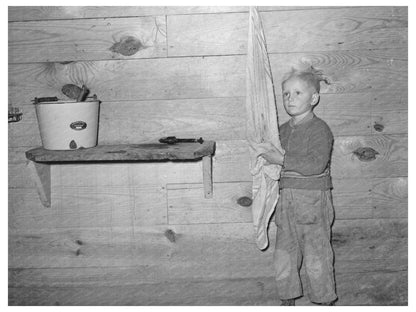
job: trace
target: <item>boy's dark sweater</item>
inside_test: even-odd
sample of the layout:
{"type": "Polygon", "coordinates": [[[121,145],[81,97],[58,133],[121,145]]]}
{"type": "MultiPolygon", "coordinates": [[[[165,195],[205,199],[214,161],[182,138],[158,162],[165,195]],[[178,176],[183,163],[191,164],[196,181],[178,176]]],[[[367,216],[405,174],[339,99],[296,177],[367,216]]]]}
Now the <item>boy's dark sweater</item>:
{"type": "Polygon", "coordinates": [[[285,155],[282,175],[279,188],[314,189],[327,190],[332,188],[332,182],[329,173],[329,165],[333,143],[333,136],[331,131],[326,123],[311,112],[302,120],[298,124],[294,125],[292,119],[285,123],[280,128],[280,137],[282,146],[286,152],[285,155]],[[296,177],[296,173],[301,174],[301,177],[296,177]],[[290,172],[297,172],[291,175],[290,172]]]}

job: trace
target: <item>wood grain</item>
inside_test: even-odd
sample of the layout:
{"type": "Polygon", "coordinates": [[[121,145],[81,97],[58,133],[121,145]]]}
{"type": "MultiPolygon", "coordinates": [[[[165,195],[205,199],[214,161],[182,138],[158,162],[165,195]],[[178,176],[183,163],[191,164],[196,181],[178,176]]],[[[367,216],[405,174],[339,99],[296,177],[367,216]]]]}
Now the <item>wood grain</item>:
{"type": "MultiPolygon", "coordinates": [[[[180,271],[172,271],[168,273],[169,267],[163,267],[158,264],[133,267],[96,267],[74,268],[23,268],[9,269],[9,287],[92,287],[90,286],[120,287],[130,285],[142,285],[150,283],[162,283],[164,274],[169,275],[170,281],[183,279],[183,276],[179,276],[180,271]]],[[[342,276],[346,273],[371,273],[376,274],[383,271],[394,272],[403,271],[407,271],[407,261],[402,259],[392,262],[381,259],[369,261],[367,260],[346,261],[340,260],[335,263],[335,269],[337,276],[342,276]]],[[[272,255],[267,255],[267,261],[262,261],[256,265],[253,264],[253,269],[247,271],[247,267],[251,264],[246,264],[232,268],[231,263],[227,270],[217,272],[218,275],[208,274],[209,279],[230,278],[236,274],[242,274],[243,278],[272,277],[274,273],[270,259],[272,255]],[[245,269],[245,273],[237,271],[245,269]]],[[[188,278],[191,280],[199,279],[204,280],[202,274],[188,278]]],[[[305,275],[302,269],[300,274],[305,275]]]]}
{"type": "Polygon", "coordinates": [[[134,102],[109,102],[101,104],[100,132],[99,141],[103,143],[111,143],[145,142],[156,141],[162,137],[174,135],[179,138],[197,138],[202,137],[208,140],[241,139],[245,130],[245,108],[244,97],[230,97],[228,98],[186,99],[174,100],[157,100],[134,102]]]}
{"type": "MultiPolygon", "coordinates": [[[[126,226],[152,224],[175,224],[228,223],[251,222],[251,207],[242,207],[236,203],[241,196],[251,197],[251,182],[232,182],[214,183],[214,199],[203,199],[203,187],[201,183],[191,184],[178,184],[173,182],[186,178],[176,179],[176,171],[165,172],[162,167],[158,175],[156,166],[152,167],[138,166],[98,166],[94,169],[82,167],[69,169],[64,166],[52,167],[52,205],[50,210],[45,210],[41,204],[34,186],[28,187],[9,188],[9,228],[18,232],[31,227],[34,230],[85,226],[89,225],[103,227],[122,225],[126,226]]],[[[407,218],[408,210],[407,178],[389,178],[361,179],[334,179],[333,201],[337,220],[370,219],[407,218]]]]}
{"type": "MultiPolygon", "coordinates": [[[[350,136],[336,137],[331,165],[333,178],[406,177],[408,168],[407,135],[350,136]],[[364,162],[359,160],[353,153],[359,147],[372,147],[379,153],[374,161],[364,162]]],[[[245,140],[218,141],[213,159],[213,182],[242,181],[248,181],[252,178],[249,170],[248,147],[245,140]]],[[[201,165],[197,162],[181,163],[169,162],[152,165],[146,164],[132,164],[126,165],[129,170],[133,170],[138,176],[142,176],[139,171],[147,172],[149,179],[153,177],[160,178],[164,176],[170,176],[169,183],[198,183],[202,182],[201,165]]],[[[14,160],[9,163],[9,181],[15,181],[12,186],[21,187],[25,186],[27,181],[21,181],[26,175],[24,153],[26,148],[11,148],[9,153],[14,156],[14,160]]],[[[68,174],[71,174],[71,168],[75,170],[91,170],[97,175],[97,171],[93,165],[84,165],[80,167],[70,165],[65,167],[69,169],[68,174]]],[[[107,164],[101,170],[110,170],[107,164]]],[[[81,181],[88,181],[88,177],[82,177],[81,181]]]]}
{"type": "MultiPolygon", "coordinates": [[[[179,137],[202,137],[209,140],[238,140],[245,139],[245,101],[243,97],[161,100],[110,102],[105,102],[100,105],[99,144],[111,144],[146,143],[157,142],[159,138],[172,135],[179,137]]],[[[397,91],[395,92],[347,93],[343,94],[322,94],[320,103],[315,110],[316,114],[327,122],[335,136],[342,135],[396,134],[407,133],[408,118],[407,114],[407,94],[397,91]],[[375,131],[375,124],[383,126],[381,131],[375,131]]],[[[23,105],[22,110],[25,117],[18,123],[9,124],[9,147],[28,146],[39,146],[41,143],[34,105],[23,105]]],[[[280,95],[276,98],[280,125],[290,118],[284,110],[280,95]]]]}
{"type": "Polygon", "coordinates": [[[87,60],[114,59],[124,59],[158,57],[163,57],[167,55],[166,42],[166,28],[164,16],[156,16],[152,17],[130,18],[66,20],[37,22],[9,23],[9,63],[50,62],[65,62],[87,60]],[[126,44],[119,54],[111,49],[114,45],[130,35],[137,45],[136,50],[129,50],[134,46],[126,44]]]}
{"type": "Polygon", "coordinates": [[[273,54],[269,55],[275,81],[280,81],[284,73],[290,72],[291,68],[303,63],[311,65],[323,71],[331,85],[321,85],[321,93],[375,92],[392,90],[394,85],[401,90],[406,90],[407,86],[407,53],[406,49],[382,49],[378,50],[370,49],[368,50],[334,51],[322,52],[308,52],[273,54]],[[379,78],[384,75],[387,75],[389,79],[384,80],[379,78]]]}
{"type": "MultiPolygon", "coordinates": [[[[172,15],[173,14],[196,14],[219,13],[241,11],[248,11],[248,7],[234,6],[86,6],[29,6],[27,7],[9,7],[9,21],[22,21],[67,19],[94,18],[113,18],[139,16],[172,15]]],[[[283,7],[276,7],[282,9],[283,7]]]]}
{"type": "MultiPolygon", "coordinates": [[[[274,277],[259,277],[261,278],[217,280],[203,281],[199,280],[172,282],[165,282],[160,284],[134,285],[118,287],[68,287],[10,288],[9,295],[9,305],[215,305],[233,305],[237,306],[252,305],[272,306],[281,305],[276,295],[275,282],[274,277]]],[[[337,279],[337,285],[340,298],[336,305],[407,305],[407,272],[390,272],[392,273],[346,274],[340,275],[337,279]]],[[[297,300],[297,305],[304,306],[312,305],[306,297],[297,300]]]]}
{"type": "Polygon", "coordinates": [[[408,165],[407,156],[407,136],[403,135],[378,135],[376,136],[350,137],[340,137],[335,140],[331,168],[333,177],[341,178],[355,176],[366,177],[380,177],[407,176],[408,165]],[[379,153],[374,161],[364,162],[359,160],[352,152],[360,147],[369,147],[373,148],[379,153]]]}
{"type": "MultiPolygon", "coordinates": [[[[214,196],[212,200],[200,200],[203,193],[203,184],[167,184],[167,191],[168,212],[169,224],[186,224],[240,222],[252,222],[251,207],[242,207],[237,202],[240,197],[246,197],[251,198],[251,182],[214,183],[214,196]]],[[[339,179],[334,181],[333,200],[337,220],[350,219],[389,218],[407,218],[407,178],[399,178],[385,179],[377,178],[375,179],[339,179]]]]}
{"type": "MultiPolygon", "coordinates": [[[[238,12],[248,12],[248,6],[21,6],[17,7],[13,6],[8,6],[8,14],[9,22],[18,21],[50,20],[63,19],[98,18],[132,17],[135,16],[146,16],[163,15],[208,14],[238,12]]],[[[258,11],[277,11],[300,10],[325,10],[334,7],[310,6],[261,6],[258,11]]],[[[391,16],[400,16],[402,10],[398,7],[390,7],[391,16]]]]}
{"type": "MultiPolygon", "coordinates": [[[[276,53],[318,51],[356,50],[407,47],[407,8],[375,7],[361,7],[343,9],[338,8],[315,11],[311,10],[277,11],[261,13],[269,53],[276,53]],[[392,19],[392,11],[396,11],[396,15],[392,19]]],[[[217,14],[200,16],[196,15],[186,15],[168,16],[169,40],[168,56],[212,55],[245,54],[247,49],[248,13],[231,13],[229,14],[217,14]]]]}
{"type": "MultiPolygon", "coordinates": [[[[63,227],[59,229],[23,229],[9,234],[9,268],[49,268],[113,266],[156,266],[155,270],[161,269],[161,277],[165,276],[162,271],[175,268],[175,272],[170,273],[184,278],[201,277],[210,275],[220,277],[228,274],[243,277],[251,272],[242,273],[249,267],[254,267],[256,263],[270,263],[274,248],[270,247],[266,252],[260,252],[255,245],[253,223],[220,223],[215,224],[169,225],[151,225],[100,227],[63,227]],[[168,237],[166,233],[168,229],[174,239],[168,237]]],[[[337,261],[348,261],[382,259],[393,263],[407,258],[407,219],[366,219],[361,220],[338,220],[334,223],[332,241],[337,261]]],[[[269,230],[270,246],[274,246],[275,238],[275,225],[271,224],[269,230]]],[[[267,270],[266,265],[253,268],[253,272],[267,270]]],[[[149,279],[156,278],[149,274],[149,279]]]]}
{"type": "MultiPolygon", "coordinates": [[[[235,202],[242,196],[250,196],[251,189],[247,146],[244,135],[245,119],[244,113],[247,7],[182,6],[110,7],[13,7],[9,8],[9,105],[23,109],[23,120],[9,125],[9,194],[8,198],[9,260],[9,305],[279,305],[273,274],[273,247],[261,253],[256,249],[249,207],[241,207],[235,202]],[[41,145],[34,108],[30,101],[35,97],[56,96],[63,98],[61,87],[69,83],[88,86],[102,102],[99,144],[128,144],[151,143],[164,136],[197,137],[218,141],[213,164],[214,198],[203,199],[201,162],[176,162],[120,164],[70,164],[51,167],[52,208],[44,208],[26,171],[25,151],[41,145]],[[148,44],[133,55],[124,55],[108,50],[129,34],[148,44]],[[161,27],[156,39],[155,22],[161,27]]],[[[339,305],[407,305],[408,209],[408,98],[408,7],[259,7],[265,28],[275,84],[280,123],[289,120],[281,104],[280,83],[282,75],[298,62],[310,63],[324,71],[332,84],[322,86],[321,101],[316,111],[330,126],[336,137],[332,164],[333,194],[336,217],[332,238],[336,261],[335,265],[339,305]],[[379,153],[374,161],[362,162],[352,153],[359,147],[371,147],[379,153]]],[[[275,224],[270,225],[271,247],[275,240],[275,224]]],[[[297,305],[312,305],[305,296],[297,305]]]]}
{"type": "MultiPolygon", "coordinates": [[[[407,135],[380,135],[373,136],[340,136],[335,138],[334,149],[332,157],[331,172],[333,178],[359,178],[378,177],[382,178],[389,177],[403,177],[407,176],[407,135]],[[379,155],[377,155],[375,160],[366,162],[360,161],[352,152],[360,147],[371,147],[378,151],[379,155]]],[[[227,166],[220,166],[220,162],[217,166],[229,172],[234,172],[233,177],[235,181],[247,181],[251,179],[248,170],[248,147],[245,140],[233,140],[231,141],[217,142],[217,147],[218,159],[227,163],[227,166]]],[[[214,171],[216,166],[214,162],[214,171]]]]}
{"type": "Polygon", "coordinates": [[[163,143],[137,144],[128,144],[100,145],[91,148],[70,150],[47,150],[42,147],[40,147],[26,151],[26,157],[30,160],[37,162],[57,163],[64,162],[86,162],[109,161],[142,161],[165,160],[193,160],[202,158],[204,156],[212,155],[215,150],[215,141],[205,141],[202,143],[187,143],[167,144],[163,143]]]}
{"type": "MultiPolygon", "coordinates": [[[[245,97],[245,56],[214,56],[204,57],[146,59],[102,61],[92,61],[64,63],[9,64],[9,105],[18,105],[29,104],[34,97],[51,96],[61,97],[61,87],[69,83],[80,85],[85,84],[102,102],[129,100],[182,99],[226,97],[245,97]]],[[[371,92],[391,90],[405,90],[407,86],[407,49],[384,49],[382,50],[368,50],[304,53],[272,54],[270,60],[275,81],[280,81],[283,74],[287,72],[300,61],[309,63],[323,70],[331,82],[330,86],[323,86],[322,93],[340,93],[371,92]]]]}
{"type": "Polygon", "coordinates": [[[252,222],[251,207],[243,207],[237,204],[237,200],[241,197],[245,196],[251,198],[251,193],[252,183],[248,182],[234,183],[214,183],[213,200],[197,200],[197,196],[203,194],[203,184],[167,184],[167,196],[169,224],[216,223],[230,223],[252,222]]]}

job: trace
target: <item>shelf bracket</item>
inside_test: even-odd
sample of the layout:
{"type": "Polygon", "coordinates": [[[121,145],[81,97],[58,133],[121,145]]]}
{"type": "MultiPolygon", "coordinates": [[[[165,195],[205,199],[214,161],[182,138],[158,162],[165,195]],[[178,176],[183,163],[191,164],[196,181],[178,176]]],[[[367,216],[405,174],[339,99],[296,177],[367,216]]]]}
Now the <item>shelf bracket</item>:
{"type": "Polygon", "coordinates": [[[203,180],[204,190],[204,194],[205,198],[212,198],[213,196],[213,191],[212,170],[212,157],[210,156],[204,156],[202,160],[203,180]]]}

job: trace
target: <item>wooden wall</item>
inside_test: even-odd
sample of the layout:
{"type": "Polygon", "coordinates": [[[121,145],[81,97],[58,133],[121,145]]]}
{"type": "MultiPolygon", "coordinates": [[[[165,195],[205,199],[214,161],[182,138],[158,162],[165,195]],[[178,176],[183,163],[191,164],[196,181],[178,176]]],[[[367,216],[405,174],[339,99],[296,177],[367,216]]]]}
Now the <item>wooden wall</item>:
{"type": "MultiPolygon", "coordinates": [[[[248,17],[248,7],[9,7],[9,105],[23,109],[23,120],[9,125],[9,305],[277,305],[272,260],[275,225],[270,226],[271,248],[264,252],[257,251],[252,234],[250,208],[239,206],[236,201],[242,196],[251,196],[247,146],[244,138],[245,116],[245,69],[248,17]],[[61,87],[69,83],[86,85],[102,100],[98,144],[153,142],[162,136],[199,137],[217,141],[217,148],[213,163],[214,199],[203,199],[201,162],[69,165],[52,166],[52,205],[49,209],[41,205],[33,182],[29,179],[24,152],[41,144],[34,107],[29,100],[43,96],[62,96],[61,87]],[[138,50],[128,50],[128,37],[138,50]]],[[[316,113],[327,121],[336,136],[332,164],[336,218],[333,230],[333,244],[336,257],[336,279],[339,297],[338,305],[407,305],[407,74],[408,62],[407,7],[260,7],[275,82],[298,61],[310,62],[330,76],[331,85],[324,87],[316,113]],[[370,147],[378,152],[374,160],[362,161],[354,153],[359,147],[370,147]]],[[[276,83],[280,122],[288,120],[280,99],[280,86],[276,83]]],[[[304,297],[298,304],[309,305],[304,297]]]]}

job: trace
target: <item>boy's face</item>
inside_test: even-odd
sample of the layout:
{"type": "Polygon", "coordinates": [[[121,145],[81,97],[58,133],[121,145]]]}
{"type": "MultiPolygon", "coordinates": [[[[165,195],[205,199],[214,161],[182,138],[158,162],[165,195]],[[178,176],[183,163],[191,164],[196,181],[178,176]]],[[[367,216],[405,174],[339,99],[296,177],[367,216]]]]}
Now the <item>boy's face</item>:
{"type": "Polygon", "coordinates": [[[284,108],[289,115],[293,117],[300,115],[312,110],[313,106],[317,104],[319,97],[319,95],[315,89],[307,84],[305,81],[297,77],[292,77],[284,83],[282,87],[283,99],[284,108]]]}

